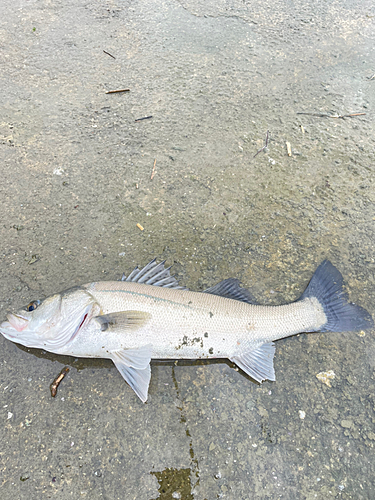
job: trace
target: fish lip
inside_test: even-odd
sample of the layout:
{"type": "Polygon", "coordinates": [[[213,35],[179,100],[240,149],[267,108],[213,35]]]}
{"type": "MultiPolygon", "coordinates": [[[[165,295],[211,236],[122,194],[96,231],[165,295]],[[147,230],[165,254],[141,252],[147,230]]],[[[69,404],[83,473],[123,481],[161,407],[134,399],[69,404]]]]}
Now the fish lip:
{"type": "Polygon", "coordinates": [[[13,335],[9,333],[10,330],[15,331],[14,326],[13,328],[11,324],[9,321],[5,321],[0,324],[0,330],[3,334],[5,336],[8,338],[16,339],[16,336],[13,335]]]}
{"type": "Polygon", "coordinates": [[[23,331],[28,326],[29,322],[28,318],[25,318],[23,315],[19,314],[12,313],[8,313],[7,316],[7,321],[1,324],[3,325],[0,326],[4,327],[4,323],[6,328],[9,327],[15,332],[19,333],[23,331]]]}

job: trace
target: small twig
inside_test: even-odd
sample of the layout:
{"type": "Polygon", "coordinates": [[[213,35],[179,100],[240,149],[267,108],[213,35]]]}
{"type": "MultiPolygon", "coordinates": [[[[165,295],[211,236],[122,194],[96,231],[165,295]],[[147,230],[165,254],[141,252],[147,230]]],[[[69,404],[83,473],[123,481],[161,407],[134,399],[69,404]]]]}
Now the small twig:
{"type": "Polygon", "coordinates": [[[269,131],[267,130],[265,145],[265,149],[268,145],[269,139],[269,131]]]}
{"type": "Polygon", "coordinates": [[[114,59],[115,59],[117,58],[108,52],[104,50],[103,51],[104,53],[108,55],[114,59]]]}
{"type": "Polygon", "coordinates": [[[137,122],[148,119],[150,119],[154,116],[150,115],[152,116],[148,116],[140,118],[135,120],[135,122],[137,122]]]}
{"type": "Polygon", "coordinates": [[[360,116],[366,115],[366,113],[355,113],[351,114],[335,116],[331,116],[331,118],[336,118],[336,119],[340,118],[343,119],[347,117],[351,117],[360,116]]]}
{"type": "Polygon", "coordinates": [[[370,77],[368,77],[368,80],[374,80],[375,78],[375,73],[370,77]]]}
{"type": "Polygon", "coordinates": [[[152,171],[151,176],[150,180],[151,179],[152,180],[155,174],[156,160],[155,158],[152,171]]]}
{"type": "Polygon", "coordinates": [[[269,131],[267,130],[266,138],[265,143],[265,145],[257,151],[257,153],[252,157],[254,158],[262,151],[266,149],[268,145],[269,139],[269,131]]]}
{"type": "Polygon", "coordinates": [[[51,385],[50,388],[51,392],[51,396],[54,397],[56,396],[59,385],[70,369],[67,367],[65,367],[55,379],[51,385]]]}
{"type": "Polygon", "coordinates": [[[306,115],[318,117],[332,118],[337,119],[343,119],[347,117],[351,117],[360,116],[366,115],[366,113],[355,113],[343,115],[333,116],[335,115],[323,114],[314,113],[304,112],[297,112],[298,115],[306,115]]]}
{"type": "Polygon", "coordinates": [[[297,112],[298,115],[306,115],[318,117],[330,117],[331,115],[326,114],[322,114],[306,112],[297,112]]]}
{"type": "Polygon", "coordinates": [[[131,90],[129,89],[119,89],[117,90],[111,90],[106,92],[106,94],[119,93],[124,92],[128,92],[131,90]]]}

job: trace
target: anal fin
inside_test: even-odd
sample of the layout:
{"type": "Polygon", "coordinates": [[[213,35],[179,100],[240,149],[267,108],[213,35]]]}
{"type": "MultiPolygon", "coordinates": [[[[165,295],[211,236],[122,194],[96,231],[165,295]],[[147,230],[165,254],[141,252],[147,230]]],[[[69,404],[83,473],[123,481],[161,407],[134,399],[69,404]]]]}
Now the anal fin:
{"type": "Polygon", "coordinates": [[[111,358],[118,370],[125,380],[143,402],[147,402],[148,391],[151,375],[150,360],[151,362],[152,346],[150,345],[146,345],[139,348],[133,349],[124,349],[111,352],[111,358]]]}
{"type": "Polygon", "coordinates": [[[258,348],[252,351],[244,353],[238,356],[235,356],[229,359],[234,363],[252,378],[260,383],[267,379],[275,382],[275,373],[273,365],[273,359],[275,351],[275,346],[273,342],[262,345],[258,348]]]}

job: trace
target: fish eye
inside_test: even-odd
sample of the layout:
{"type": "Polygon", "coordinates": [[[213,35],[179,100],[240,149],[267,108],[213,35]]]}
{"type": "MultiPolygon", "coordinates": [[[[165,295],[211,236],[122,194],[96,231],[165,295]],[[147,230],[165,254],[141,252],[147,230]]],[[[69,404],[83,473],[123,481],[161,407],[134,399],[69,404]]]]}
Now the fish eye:
{"type": "Polygon", "coordinates": [[[26,310],[29,312],[31,312],[35,310],[40,304],[40,301],[38,300],[30,302],[26,307],[26,310]]]}

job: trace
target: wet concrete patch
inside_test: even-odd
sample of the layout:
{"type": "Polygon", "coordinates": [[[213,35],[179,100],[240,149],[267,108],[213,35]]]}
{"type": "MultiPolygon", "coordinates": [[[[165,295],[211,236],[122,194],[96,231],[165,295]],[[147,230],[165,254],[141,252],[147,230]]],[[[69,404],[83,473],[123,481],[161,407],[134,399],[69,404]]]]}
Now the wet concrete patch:
{"type": "Polygon", "coordinates": [[[162,500],[167,500],[180,499],[193,500],[194,498],[191,491],[190,477],[191,469],[183,469],[179,470],[172,468],[160,472],[152,471],[151,474],[155,476],[159,483],[159,494],[158,498],[162,500]]]}

